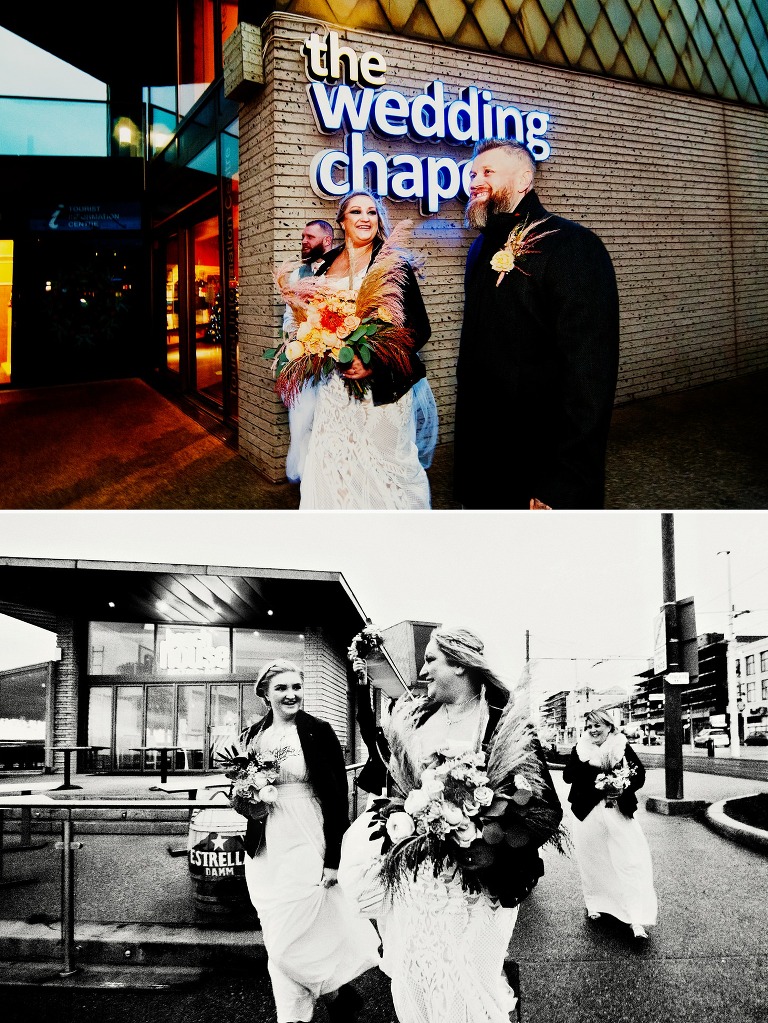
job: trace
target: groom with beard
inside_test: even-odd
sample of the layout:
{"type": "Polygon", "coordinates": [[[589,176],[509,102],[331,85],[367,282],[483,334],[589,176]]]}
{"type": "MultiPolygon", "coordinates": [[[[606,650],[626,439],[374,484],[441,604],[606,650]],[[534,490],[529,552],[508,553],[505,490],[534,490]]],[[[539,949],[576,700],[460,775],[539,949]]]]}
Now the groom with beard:
{"type": "Polygon", "coordinates": [[[458,364],[455,451],[455,495],[463,507],[478,509],[590,509],[603,507],[606,444],[617,380],[619,337],[619,305],[615,274],[609,254],[600,239],[584,226],[546,211],[533,188],[535,161],[522,143],[488,138],[477,143],[472,159],[470,198],[466,208],[466,225],[481,231],[468,253],[465,280],[465,305],[458,364]]]}

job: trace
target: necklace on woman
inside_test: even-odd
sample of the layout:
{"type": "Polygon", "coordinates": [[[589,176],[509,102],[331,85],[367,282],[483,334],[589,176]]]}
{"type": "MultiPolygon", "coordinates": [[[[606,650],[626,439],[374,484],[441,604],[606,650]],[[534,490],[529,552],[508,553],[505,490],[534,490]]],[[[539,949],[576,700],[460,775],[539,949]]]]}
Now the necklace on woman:
{"type": "Polygon", "coordinates": [[[448,704],[443,704],[447,721],[449,727],[466,719],[471,714],[474,709],[473,704],[480,700],[480,693],[472,698],[458,705],[459,710],[452,718],[448,711],[448,704]]]}
{"type": "Polygon", "coordinates": [[[350,245],[347,249],[347,253],[349,265],[349,291],[354,290],[355,286],[354,282],[358,272],[366,265],[373,247],[373,242],[363,248],[363,258],[358,267],[355,267],[355,262],[353,259],[354,248],[350,245]]]}

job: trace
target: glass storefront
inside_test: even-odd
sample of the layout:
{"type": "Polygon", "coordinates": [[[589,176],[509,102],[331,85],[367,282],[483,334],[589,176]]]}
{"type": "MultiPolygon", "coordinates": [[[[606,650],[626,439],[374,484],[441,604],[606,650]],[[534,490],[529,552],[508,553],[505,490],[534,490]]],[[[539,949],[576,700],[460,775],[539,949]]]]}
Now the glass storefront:
{"type": "Polygon", "coordinates": [[[110,762],[117,771],[157,773],[160,759],[159,747],[178,747],[168,754],[168,765],[177,772],[218,771],[215,753],[233,741],[243,728],[263,715],[266,706],[254,693],[254,681],[260,668],[269,660],[285,657],[303,666],[305,637],[300,633],[221,627],[92,622],[89,631],[89,657],[88,745],[104,746],[111,754],[99,757],[103,768],[110,762]]]}

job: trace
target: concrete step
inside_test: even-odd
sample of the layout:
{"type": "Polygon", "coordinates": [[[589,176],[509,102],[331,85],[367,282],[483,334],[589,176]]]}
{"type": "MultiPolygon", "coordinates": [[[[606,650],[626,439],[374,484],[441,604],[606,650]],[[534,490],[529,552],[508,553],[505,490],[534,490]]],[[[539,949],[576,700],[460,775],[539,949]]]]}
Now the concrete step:
{"type": "MultiPolygon", "coordinates": [[[[261,931],[245,925],[238,928],[235,923],[226,928],[212,924],[172,926],[153,924],[98,923],[94,922],[76,923],[73,957],[76,962],[93,966],[119,965],[159,968],[175,967],[202,968],[225,968],[235,972],[252,969],[255,960],[264,959],[266,955],[261,931]]],[[[59,920],[48,923],[29,923],[25,921],[3,920],[0,924],[0,962],[33,963],[50,963],[63,962],[63,946],[59,920]]]]}
{"type": "Polygon", "coordinates": [[[62,973],[63,964],[59,962],[0,962],[0,988],[52,988],[148,990],[172,989],[185,990],[199,985],[211,975],[211,970],[175,965],[169,968],[116,965],[99,965],[76,963],[74,973],[62,973]]]}

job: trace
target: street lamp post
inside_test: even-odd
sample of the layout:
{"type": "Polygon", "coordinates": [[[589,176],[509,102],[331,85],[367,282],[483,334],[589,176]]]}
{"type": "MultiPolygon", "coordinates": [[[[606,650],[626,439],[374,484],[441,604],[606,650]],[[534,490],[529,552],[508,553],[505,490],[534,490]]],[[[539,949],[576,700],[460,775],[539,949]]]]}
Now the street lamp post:
{"type": "Polygon", "coordinates": [[[740,749],[738,719],[738,703],[737,682],[735,666],[735,634],[734,630],[735,610],[732,597],[730,550],[716,552],[726,556],[727,573],[728,627],[726,659],[730,749],[732,758],[740,758],[740,749]]]}

